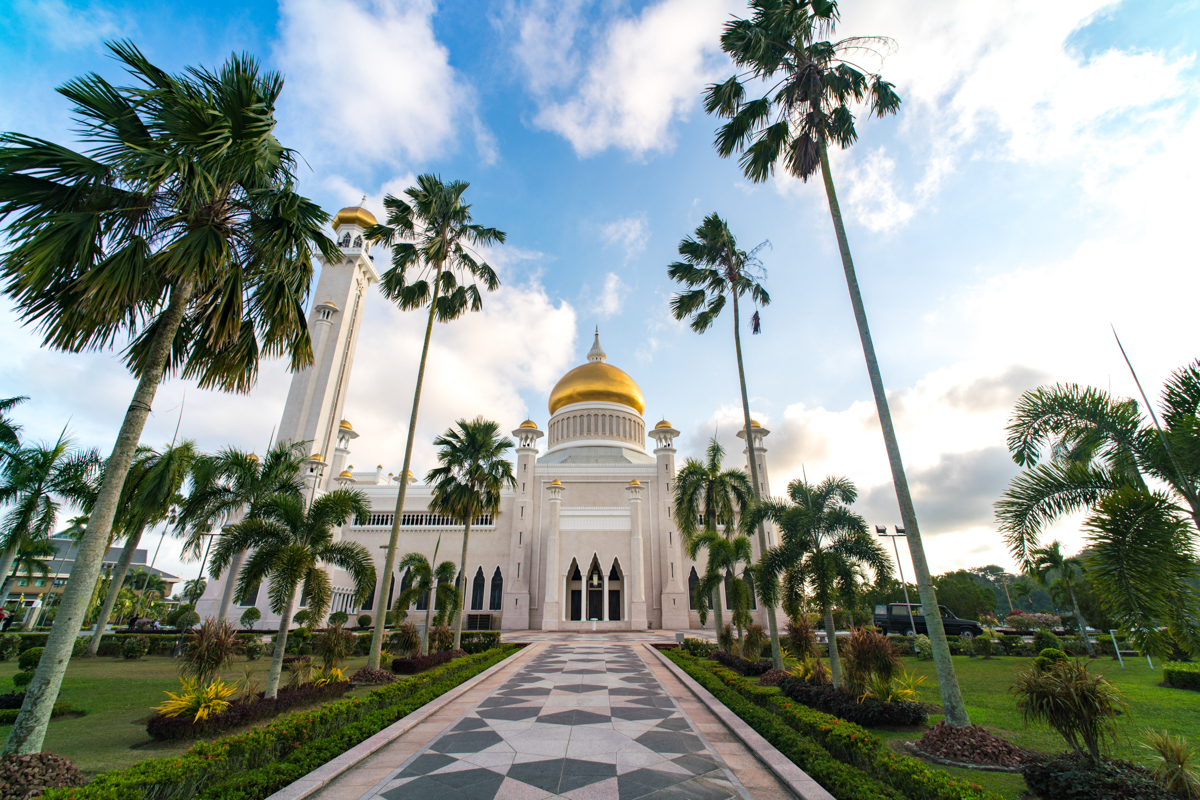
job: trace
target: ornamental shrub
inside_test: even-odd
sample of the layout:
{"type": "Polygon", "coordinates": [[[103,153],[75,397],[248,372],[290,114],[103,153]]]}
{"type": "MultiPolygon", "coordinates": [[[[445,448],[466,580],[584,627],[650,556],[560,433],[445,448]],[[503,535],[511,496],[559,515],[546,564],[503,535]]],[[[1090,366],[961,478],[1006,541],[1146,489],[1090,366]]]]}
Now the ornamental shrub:
{"type": "Polygon", "coordinates": [[[1038,630],[1034,633],[1033,640],[1033,648],[1039,652],[1045,649],[1050,648],[1058,650],[1062,650],[1062,645],[1059,637],[1049,630],[1038,630]]]}
{"type": "Polygon", "coordinates": [[[1046,649],[1033,665],[1017,674],[1011,690],[1017,697],[1017,706],[1026,722],[1035,721],[1045,723],[1058,732],[1075,753],[1096,763],[1100,761],[1102,747],[1117,736],[1116,716],[1128,710],[1119,689],[1102,675],[1089,672],[1084,662],[1068,660],[1060,651],[1046,649]],[[1060,660],[1054,654],[1063,655],[1060,660]]]}
{"type": "Polygon", "coordinates": [[[1062,619],[1053,614],[1029,613],[1021,611],[1013,611],[1006,617],[1005,627],[1021,631],[1050,630],[1062,628],[1062,619]]]}
{"type": "Polygon", "coordinates": [[[991,639],[986,635],[974,638],[971,643],[973,653],[986,659],[992,659],[994,651],[994,645],[991,639]]]}
{"type": "Polygon", "coordinates": [[[806,658],[814,659],[818,657],[817,638],[814,630],[806,616],[793,620],[789,620],[787,627],[787,647],[795,658],[802,660],[806,658]]]}
{"type": "Polygon", "coordinates": [[[185,715],[169,716],[158,714],[150,718],[147,724],[147,733],[156,740],[167,741],[211,736],[233,728],[240,727],[277,716],[295,707],[313,704],[341,696],[349,689],[349,681],[318,686],[308,684],[298,687],[284,687],[280,689],[276,698],[272,699],[257,696],[249,702],[234,702],[223,710],[204,719],[195,720],[185,715]]]}
{"type": "Polygon", "coordinates": [[[785,697],[803,705],[865,727],[924,725],[928,718],[928,712],[922,703],[910,700],[886,702],[874,697],[860,698],[829,685],[814,685],[805,683],[793,677],[782,680],[779,687],[785,697]]]}
{"type": "Polygon", "coordinates": [[[249,636],[240,640],[240,648],[243,654],[248,661],[252,661],[260,659],[264,652],[264,646],[258,636],[249,636]]]}
{"type": "Polygon", "coordinates": [[[18,658],[18,666],[21,671],[34,671],[38,665],[45,648],[40,646],[28,649],[21,653],[18,658]]]}
{"type": "Polygon", "coordinates": [[[468,632],[464,631],[461,636],[461,649],[468,654],[474,654],[486,651],[500,646],[500,631],[476,631],[468,632]]]}
{"type": "Polygon", "coordinates": [[[430,653],[434,653],[444,651],[448,651],[453,646],[454,632],[449,626],[434,626],[428,633],[427,642],[428,649],[430,653]]]}
{"type": "Polygon", "coordinates": [[[355,647],[354,635],[344,629],[341,624],[337,623],[332,625],[328,628],[314,640],[316,654],[322,659],[323,666],[326,672],[339,667],[352,655],[355,647]]]}
{"type": "Polygon", "coordinates": [[[1022,762],[1021,772],[1030,793],[1043,798],[1069,798],[1073,800],[1179,800],[1179,795],[1167,791],[1158,785],[1149,771],[1128,761],[1105,759],[1097,763],[1076,753],[1063,753],[1054,755],[1033,755],[1022,762]]]}
{"type": "Polygon", "coordinates": [[[932,660],[932,647],[928,636],[924,634],[918,634],[916,637],[916,644],[918,652],[918,658],[921,660],[932,660]]]}
{"type": "Polygon", "coordinates": [[[360,614],[357,619],[357,624],[359,628],[368,628],[372,626],[372,616],[365,614],[360,614]]]}
{"type": "Polygon", "coordinates": [[[258,608],[252,606],[243,612],[239,620],[240,623],[243,628],[253,629],[254,625],[261,619],[261,613],[258,608]]]}
{"type": "Polygon", "coordinates": [[[202,685],[207,684],[217,674],[231,665],[239,644],[236,632],[229,621],[219,621],[210,617],[188,634],[187,643],[180,671],[182,675],[195,677],[202,685]]]}
{"type": "Polygon", "coordinates": [[[17,657],[20,651],[20,637],[15,634],[0,634],[0,662],[5,662],[17,657]]]}
{"type": "Polygon", "coordinates": [[[14,686],[19,689],[28,686],[34,676],[34,672],[32,670],[28,671],[18,671],[12,678],[14,686]]]}
{"type": "Polygon", "coordinates": [[[700,658],[709,658],[713,653],[716,647],[713,643],[700,639],[691,637],[687,637],[683,640],[682,649],[690,655],[700,658]]]}
{"type": "Polygon", "coordinates": [[[413,622],[406,620],[400,623],[387,641],[389,649],[403,657],[408,657],[417,655],[420,649],[421,641],[420,631],[413,622]]]}
{"type": "Polygon", "coordinates": [[[1200,691],[1200,663],[1167,662],[1162,666],[1166,684],[1173,687],[1200,691]]]}
{"type": "Polygon", "coordinates": [[[846,683],[846,690],[856,696],[862,694],[873,678],[889,682],[900,670],[902,666],[900,659],[886,637],[873,628],[861,627],[853,631],[846,644],[842,662],[846,683]]]}
{"type": "Polygon", "coordinates": [[[121,650],[122,657],[126,660],[140,660],[150,650],[150,643],[148,637],[140,635],[135,635],[127,638],[122,645],[121,650]]]}
{"type": "Polygon", "coordinates": [[[726,667],[734,671],[740,675],[757,676],[761,675],[772,668],[772,662],[768,659],[761,659],[753,662],[735,655],[721,650],[717,650],[712,653],[711,658],[726,667]]]}
{"type": "Polygon", "coordinates": [[[349,620],[349,615],[344,611],[338,611],[329,615],[328,621],[329,625],[345,625],[349,620]]]}
{"type": "Polygon", "coordinates": [[[434,652],[426,655],[409,658],[397,658],[392,661],[392,671],[398,674],[415,674],[466,655],[463,650],[450,650],[446,651],[434,652]]]}

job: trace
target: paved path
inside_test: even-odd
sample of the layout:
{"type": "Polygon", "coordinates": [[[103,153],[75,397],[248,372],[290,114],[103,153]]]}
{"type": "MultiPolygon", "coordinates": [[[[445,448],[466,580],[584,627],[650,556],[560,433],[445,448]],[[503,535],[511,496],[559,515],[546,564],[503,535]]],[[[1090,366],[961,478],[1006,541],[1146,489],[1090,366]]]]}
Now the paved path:
{"type": "Polygon", "coordinates": [[[339,798],[399,800],[543,800],[554,797],[584,800],[783,800],[793,797],[662,665],[643,658],[644,645],[597,642],[536,644],[537,652],[514,669],[504,670],[440,716],[412,730],[418,742],[400,740],[335,781],[317,796],[324,800],[339,798]]]}

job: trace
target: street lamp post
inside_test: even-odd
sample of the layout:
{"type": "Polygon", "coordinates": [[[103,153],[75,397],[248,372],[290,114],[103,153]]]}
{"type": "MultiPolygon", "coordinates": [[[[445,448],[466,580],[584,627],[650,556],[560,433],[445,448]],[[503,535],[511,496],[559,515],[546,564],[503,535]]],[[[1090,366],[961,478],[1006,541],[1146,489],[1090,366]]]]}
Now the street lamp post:
{"type": "Polygon", "coordinates": [[[914,652],[919,652],[915,642],[916,633],[915,622],[912,613],[907,590],[907,586],[904,580],[903,572],[896,542],[897,537],[906,537],[906,531],[904,527],[900,526],[895,526],[895,534],[889,534],[886,526],[876,526],[877,535],[891,539],[895,550],[897,566],[906,602],[906,607],[910,621],[910,627],[914,636],[914,652]]]}

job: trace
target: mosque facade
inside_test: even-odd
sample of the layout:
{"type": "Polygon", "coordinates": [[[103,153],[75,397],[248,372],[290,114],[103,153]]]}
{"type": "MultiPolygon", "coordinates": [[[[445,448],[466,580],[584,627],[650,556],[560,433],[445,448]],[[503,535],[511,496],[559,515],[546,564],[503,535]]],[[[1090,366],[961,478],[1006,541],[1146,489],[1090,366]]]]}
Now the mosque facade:
{"type": "MultiPolygon", "coordinates": [[[[648,427],[643,417],[646,402],[634,378],[609,362],[597,332],[585,362],[564,374],[549,395],[544,426],[527,419],[514,427],[516,488],[503,491],[498,512],[478,519],[471,527],[466,575],[464,628],[502,630],[628,630],[701,628],[691,591],[704,567],[687,557],[672,506],[679,431],[664,420],[648,427]]],[[[280,428],[280,440],[308,442],[311,454],[304,470],[311,495],[347,486],[365,493],[373,513],[352,521],[336,533],[339,539],[361,543],[374,557],[379,579],[370,599],[356,605],[350,576],[330,567],[334,599],[329,612],[376,616],[408,586],[408,576],[382,574],[401,479],[379,467],[367,471],[349,465],[353,441],[360,435],[342,415],[365,303],[378,276],[363,232],[376,220],[365,208],[353,207],[340,210],[332,222],[343,259],[323,265],[308,323],[313,334],[314,364],[293,377],[280,428]]],[[[428,512],[433,488],[410,479],[401,522],[397,561],[412,551],[431,559],[459,561],[463,526],[428,512]]],[[[224,602],[233,620],[255,604],[263,615],[260,627],[277,627],[278,617],[270,612],[264,587],[253,598],[234,598],[231,572],[208,584],[196,611],[202,616],[214,615],[224,602]]],[[[769,430],[752,424],[762,493],[769,494],[764,442],[769,430]]],[[[423,622],[423,603],[410,608],[410,618],[423,622]]],[[[764,623],[764,609],[755,607],[751,615],[764,623]]]]}

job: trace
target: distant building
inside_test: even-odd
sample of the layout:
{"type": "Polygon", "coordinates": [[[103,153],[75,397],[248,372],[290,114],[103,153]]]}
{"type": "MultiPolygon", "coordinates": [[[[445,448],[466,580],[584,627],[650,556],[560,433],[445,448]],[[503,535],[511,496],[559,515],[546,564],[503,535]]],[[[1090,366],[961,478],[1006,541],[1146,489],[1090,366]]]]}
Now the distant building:
{"type": "MultiPolygon", "coordinates": [[[[21,606],[31,606],[43,595],[50,592],[61,594],[71,573],[79,543],[67,537],[52,537],[50,541],[55,548],[55,555],[40,560],[50,571],[44,576],[35,570],[32,576],[26,575],[24,568],[16,577],[8,576],[11,583],[9,602],[16,600],[21,606]]],[[[174,584],[179,582],[180,578],[155,568],[148,567],[146,549],[136,549],[129,570],[130,576],[140,571],[161,577],[166,583],[165,596],[172,594],[174,584]]],[[[101,575],[106,576],[115,568],[123,547],[112,547],[105,553],[101,575]]]]}

